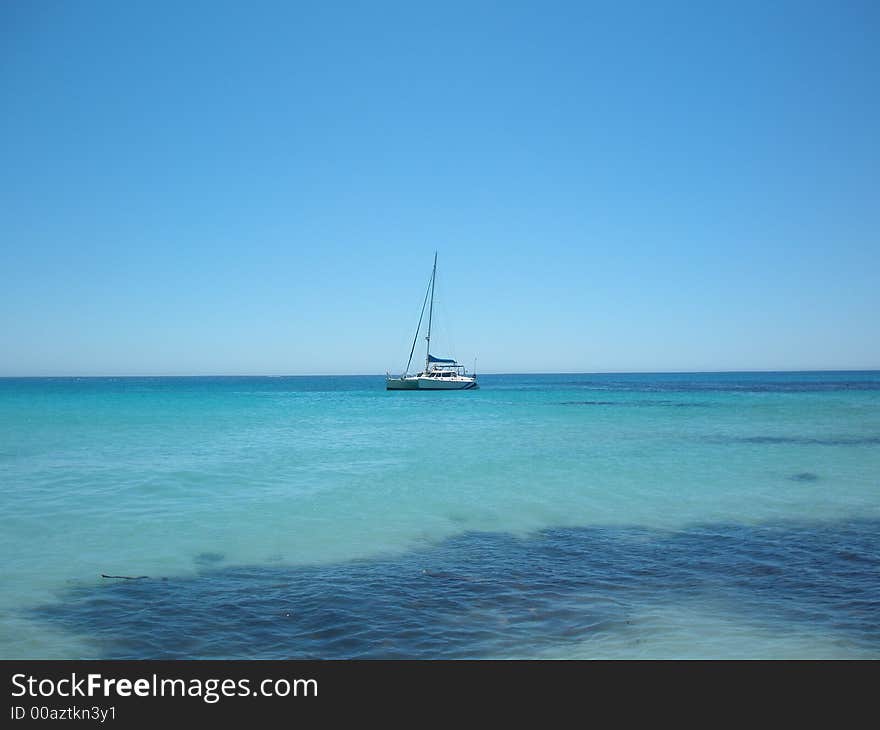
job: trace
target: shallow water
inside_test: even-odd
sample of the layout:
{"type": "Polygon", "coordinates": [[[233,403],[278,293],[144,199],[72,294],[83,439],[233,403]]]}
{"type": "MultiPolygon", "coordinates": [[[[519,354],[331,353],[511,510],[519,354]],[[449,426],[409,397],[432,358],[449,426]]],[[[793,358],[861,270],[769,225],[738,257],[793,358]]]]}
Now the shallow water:
{"type": "Polygon", "coordinates": [[[0,606],[0,657],[153,657],[876,657],[880,650],[880,372],[850,373],[481,376],[481,390],[458,393],[386,392],[378,377],[0,379],[0,553],[4,557],[0,606]],[[104,579],[101,575],[149,576],[138,580],[104,579]]]}

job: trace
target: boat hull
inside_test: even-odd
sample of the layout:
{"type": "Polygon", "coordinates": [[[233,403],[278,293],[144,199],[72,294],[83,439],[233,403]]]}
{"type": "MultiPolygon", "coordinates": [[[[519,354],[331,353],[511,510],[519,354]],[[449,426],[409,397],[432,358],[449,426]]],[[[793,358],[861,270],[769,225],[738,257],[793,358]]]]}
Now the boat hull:
{"type": "Polygon", "coordinates": [[[419,379],[415,377],[409,377],[407,378],[386,378],[386,390],[419,390],[419,379]]]}
{"type": "Polygon", "coordinates": [[[459,390],[474,389],[478,387],[475,379],[469,378],[418,378],[418,390],[459,390]]]}

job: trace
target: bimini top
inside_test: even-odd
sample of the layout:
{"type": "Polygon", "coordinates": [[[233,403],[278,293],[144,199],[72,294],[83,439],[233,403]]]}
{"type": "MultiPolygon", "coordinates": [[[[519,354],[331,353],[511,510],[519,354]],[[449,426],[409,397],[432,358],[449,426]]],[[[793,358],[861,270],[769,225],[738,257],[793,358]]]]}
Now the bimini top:
{"type": "Polygon", "coordinates": [[[429,363],[444,363],[455,364],[456,361],[453,359],[445,359],[436,357],[428,353],[427,359],[429,363]]]}

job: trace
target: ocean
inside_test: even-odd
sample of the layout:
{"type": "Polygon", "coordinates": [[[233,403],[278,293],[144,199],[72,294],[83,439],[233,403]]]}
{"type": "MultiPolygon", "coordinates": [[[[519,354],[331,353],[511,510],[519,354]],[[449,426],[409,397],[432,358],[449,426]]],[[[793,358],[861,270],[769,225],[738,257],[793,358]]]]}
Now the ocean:
{"type": "Polygon", "coordinates": [[[0,378],[0,658],[329,658],[880,658],[880,371],[777,373],[480,375],[480,390],[463,392],[387,392],[382,377],[0,378]]]}

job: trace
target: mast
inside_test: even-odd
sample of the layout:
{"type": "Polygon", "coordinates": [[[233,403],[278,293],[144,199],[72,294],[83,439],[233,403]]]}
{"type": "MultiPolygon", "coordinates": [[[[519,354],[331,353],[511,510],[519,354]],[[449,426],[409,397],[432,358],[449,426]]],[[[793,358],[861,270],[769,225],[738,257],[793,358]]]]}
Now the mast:
{"type": "Polygon", "coordinates": [[[430,342],[432,318],[435,280],[436,276],[437,256],[437,251],[435,251],[434,261],[431,280],[431,294],[429,314],[429,319],[426,339],[427,343],[426,350],[426,359],[425,372],[429,371],[430,353],[430,342]]]}

